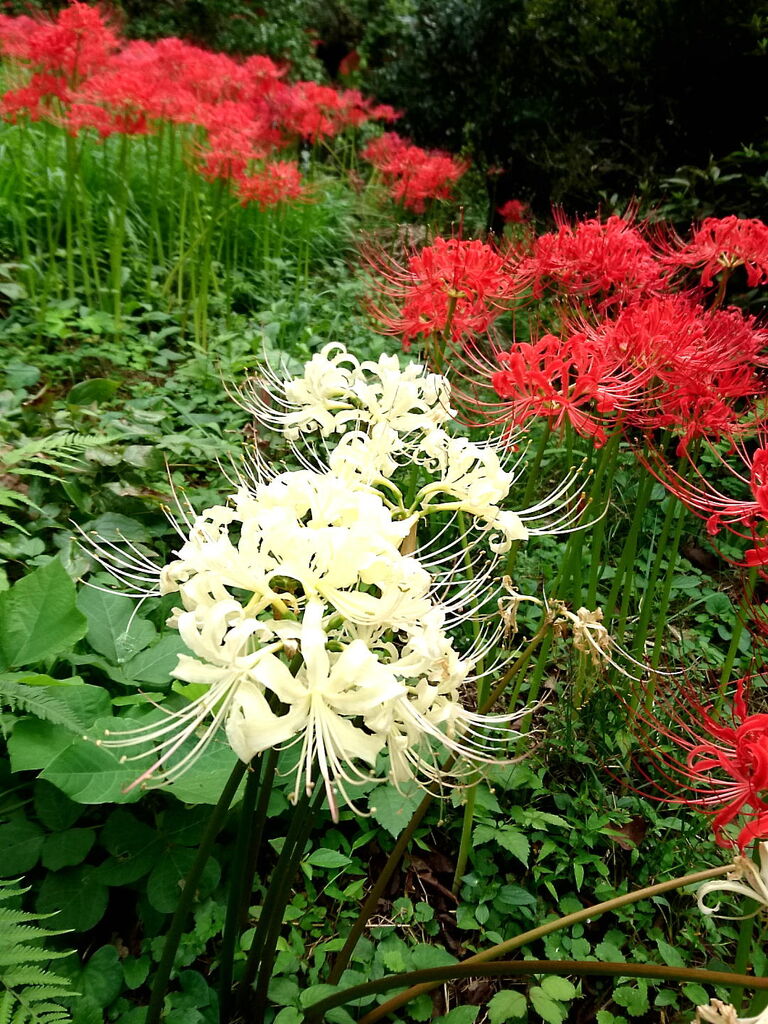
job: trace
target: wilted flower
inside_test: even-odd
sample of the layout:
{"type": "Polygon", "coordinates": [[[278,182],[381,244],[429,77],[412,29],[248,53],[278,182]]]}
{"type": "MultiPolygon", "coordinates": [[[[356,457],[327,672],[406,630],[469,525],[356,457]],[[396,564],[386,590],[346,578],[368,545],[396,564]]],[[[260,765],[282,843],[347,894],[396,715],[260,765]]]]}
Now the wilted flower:
{"type": "Polygon", "coordinates": [[[740,1017],[735,1007],[731,1004],[727,1004],[718,999],[712,998],[709,1004],[698,1006],[695,1020],[695,1024],[768,1024],[768,1007],[756,1016],[740,1017]]]}
{"type": "Polygon", "coordinates": [[[768,843],[762,842],[758,844],[760,867],[750,858],[741,853],[735,857],[733,868],[726,876],[726,880],[717,879],[704,883],[697,891],[697,901],[700,911],[707,915],[723,916],[718,913],[721,904],[711,907],[706,904],[705,899],[710,893],[717,892],[731,893],[757,901],[758,907],[749,916],[753,916],[762,910],[768,909],[768,843]]]}

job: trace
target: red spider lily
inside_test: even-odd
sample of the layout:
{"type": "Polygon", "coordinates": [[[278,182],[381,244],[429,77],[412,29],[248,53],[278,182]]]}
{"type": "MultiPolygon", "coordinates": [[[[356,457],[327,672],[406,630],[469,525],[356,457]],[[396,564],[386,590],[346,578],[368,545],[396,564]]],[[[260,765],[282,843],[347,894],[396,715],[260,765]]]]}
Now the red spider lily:
{"type": "Polygon", "coordinates": [[[625,306],[614,319],[605,319],[596,326],[584,328],[591,341],[616,353],[625,353],[628,360],[653,372],[660,384],[652,393],[653,400],[646,408],[633,410],[631,420],[636,425],[648,428],[669,427],[681,432],[680,453],[695,436],[733,436],[750,429],[743,417],[741,405],[766,391],[757,371],[764,362],[768,333],[756,327],[753,319],[744,317],[740,310],[707,311],[683,295],[670,295],[640,299],[625,306]]]}
{"type": "Polygon", "coordinates": [[[288,201],[306,201],[307,196],[303,187],[300,173],[295,164],[284,162],[267,163],[260,171],[238,178],[236,182],[236,190],[238,198],[243,206],[254,202],[263,209],[288,201]]]}
{"type": "Polygon", "coordinates": [[[599,448],[607,439],[606,429],[614,429],[637,403],[645,402],[650,373],[629,364],[622,354],[618,354],[603,346],[593,344],[582,331],[560,337],[549,334],[532,343],[516,342],[506,351],[497,351],[486,357],[478,350],[465,349],[460,375],[464,386],[454,387],[454,395],[469,425],[521,425],[536,417],[548,418],[554,428],[559,428],[567,420],[579,434],[592,438],[599,448]],[[487,395],[489,385],[498,398],[482,397],[484,390],[487,395]]]}
{"type": "Polygon", "coordinates": [[[632,221],[611,215],[605,223],[595,218],[571,224],[556,214],[557,231],[540,236],[534,241],[531,255],[524,264],[524,270],[531,280],[535,297],[540,297],[548,287],[583,296],[610,295],[624,298],[663,289],[663,268],[657,259],[651,246],[632,221]]]}
{"type": "Polygon", "coordinates": [[[644,775],[661,794],[653,799],[696,807],[710,817],[716,842],[722,846],[731,846],[734,840],[727,828],[741,818],[743,822],[734,839],[741,851],[754,839],[768,838],[768,713],[748,713],[745,693],[749,679],[739,679],[730,713],[731,725],[723,721],[725,716],[714,712],[711,703],[702,701],[692,686],[685,684],[673,692],[670,683],[656,688],[653,710],[637,712],[633,725],[649,758],[661,777],[661,782],[639,766],[644,775]],[[666,750],[659,745],[659,737],[672,742],[683,755],[666,750]]]}
{"type": "Polygon", "coordinates": [[[387,133],[373,141],[360,154],[380,171],[394,199],[405,207],[419,213],[424,212],[427,199],[450,199],[452,186],[469,169],[469,163],[437,150],[426,151],[393,133],[387,133]]]}
{"type": "Polygon", "coordinates": [[[525,223],[529,218],[529,212],[527,204],[520,200],[512,199],[497,208],[497,211],[505,223],[525,223]]]}
{"type": "Polygon", "coordinates": [[[12,28],[6,20],[3,25],[2,46],[5,53],[28,62],[35,70],[63,76],[69,85],[74,86],[90,74],[103,68],[111,54],[120,47],[120,38],[109,25],[103,13],[97,8],[84,3],[75,2],[58,12],[55,19],[13,19],[20,23],[12,28]]]}
{"type": "Polygon", "coordinates": [[[713,285],[715,276],[724,271],[730,272],[738,266],[745,266],[749,288],[768,282],[768,225],[758,219],[743,219],[733,216],[724,218],[706,218],[693,234],[691,241],[686,244],[677,238],[676,244],[664,257],[664,262],[672,268],[685,267],[702,268],[701,283],[705,288],[713,285]]]}
{"type": "Polygon", "coordinates": [[[398,302],[396,312],[387,312],[373,305],[372,312],[389,333],[401,336],[406,352],[414,338],[448,333],[455,340],[485,331],[510,303],[517,291],[514,275],[514,256],[502,254],[493,247],[478,240],[445,239],[438,237],[433,244],[412,255],[404,268],[382,254],[368,252],[368,258],[374,269],[388,278],[391,286],[382,288],[383,295],[398,302]]]}
{"type": "Polygon", "coordinates": [[[0,99],[0,110],[4,118],[15,123],[21,114],[33,121],[46,120],[54,120],[59,117],[59,112],[69,105],[71,98],[71,91],[62,77],[46,73],[35,73],[25,86],[7,91],[0,99]]]}

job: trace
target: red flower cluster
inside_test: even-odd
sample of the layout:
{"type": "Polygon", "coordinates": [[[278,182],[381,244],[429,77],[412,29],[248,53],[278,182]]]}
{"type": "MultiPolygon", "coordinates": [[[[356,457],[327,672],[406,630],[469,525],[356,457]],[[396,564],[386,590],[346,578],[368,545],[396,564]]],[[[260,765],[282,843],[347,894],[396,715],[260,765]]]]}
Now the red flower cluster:
{"type": "Polygon", "coordinates": [[[427,199],[450,199],[452,185],[469,169],[469,163],[437,150],[424,150],[394,133],[386,133],[372,141],[360,154],[379,170],[394,199],[405,207],[419,213],[424,211],[427,199]]]}
{"type": "Polygon", "coordinates": [[[694,233],[690,242],[685,243],[678,239],[669,247],[664,260],[670,268],[701,268],[701,283],[705,288],[713,285],[715,276],[725,271],[729,273],[739,266],[745,267],[749,287],[756,287],[768,281],[768,226],[759,219],[741,219],[734,216],[723,218],[706,218],[694,233]]]}
{"type": "Polygon", "coordinates": [[[520,200],[512,199],[497,208],[497,211],[505,223],[525,223],[529,218],[529,212],[527,204],[520,200]]]}
{"type": "Polygon", "coordinates": [[[257,55],[241,62],[170,37],[153,43],[142,41],[123,42],[99,9],[76,1],[49,20],[0,16],[0,52],[13,59],[19,84],[0,98],[0,112],[11,121],[21,116],[52,121],[76,135],[89,128],[103,138],[113,134],[134,135],[156,132],[162,123],[196,127],[204,132],[196,150],[200,171],[206,178],[230,181],[243,202],[251,196],[262,205],[297,198],[299,177],[295,164],[275,160],[279,152],[302,138],[311,142],[332,138],[347,128],[374,120],[393,120],[397,115],[391,107],[373,104],[356,90],[338,90],[312,82],[285,82],[285,70],[266,57],[257,55]]]}
{"type": "Polygon", "coordinates": [[[722,846],[732,845],[734,838],[727,830],[740,816],[743,822],[734,841],[742,852],[754,839],[768,839],[768,713],[748,713],[745,689],[749,680],[737,680],[731,711],[732,724],[724,723],[690,686],[657,690],[653,713],[639,712],[636,719],[636,727],[648,756],[663,781],[644,774],[661,795],[654,798],[698,808],[711,817],[716,842],[722,846]],[[659,736],[673,743],[682,753],[682,757],[659,746],[659,736]]]}
{"type": "Polygon", "coordinates": [[[401,335],[404,349],[408,351],[414,338],[449,334],[454,341],[486,331],[507,306],[515,291],[515,281],[508,258],[491,246],[478,240],[445,239],[438,237],[431,246],[426,247],[409,258],[405,268],[380,255],[368,254],[373,267],[389,279],[389,287],[380,289],[397,303],[396,312],[387,312],[373,305],[372,311],[388,333],[401,335]]]}
{"type": "Polygon", "coordinates": [[[540,297],[549,286],[579,296],[626,297],[660,290],[663,286],[663,268],[657,259],[650,244],[630,220],[611,215],[606,222],[593,218],[571,225],[559,216],[557,230],[534,239],[531,254],[521,267],[521,273],[528,277],[533,287],[534,297],[540,297]]]}

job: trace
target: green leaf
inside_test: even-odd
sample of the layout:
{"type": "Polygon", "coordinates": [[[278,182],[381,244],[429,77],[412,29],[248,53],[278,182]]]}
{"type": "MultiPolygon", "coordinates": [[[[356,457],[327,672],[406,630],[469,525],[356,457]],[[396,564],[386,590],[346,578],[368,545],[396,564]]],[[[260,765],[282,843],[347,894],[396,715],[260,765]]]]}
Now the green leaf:
{"type": "Polygon", "coordinates": [[[377,787],[369,793],[369,807],[374,820],[389,832],[393,837],[397,837],[407,825],[423,797],[423,793],[418,789],[414,787],[410,793],[401,793],[392,785],[382,785],[377,787]]]}
{"type": "Polygon", "coordinates": [[[313,852],[307,859],[307,863],[321,868],[334,869],[345,867],[352,863],[352,859],[337,851],[325,848],[321,848],[313,852]]]}
{"type": "Polygon", "coordinates": [[[530,892],[519,886],[511,884],[502,886],[494,902],[511,906],[536,906],[536,899],[530,892]]]}
{"type": "Polygon", "coordinates": [[[63,728],[48,722],[31,719],[16,723],[7,744],[13,771],[37,770],[46,768],[65,750],[76,741],[75,735],[63,728]]]}
{"type": "Polygon", "coordinates": [[[0,667],[19,667],[29,664],[35,664],[64,652],[85,635],[87,627],[85,616],[76,608],[74,584],[57,558],[24,577],[8,590],[0,592],[0,667]]]}
{"type": "Polygon", "coordinates": [[[410,949],[411,957],[414,969],[420,970],[434,967],[445,966],[457,963],[457,959],[444,948],[425,943],[420,943],[410,949]]]}
{"type": "Polygon", "coordinates": [[[304,1016],[299,1009],[291,1006],[287,1006],[282,1008],[274,1018],[273,1024],[300,1024],[304,1016]]]}
{"type": "Polygon", "coordinates": [[[71,827],[74,823],[83,813],[83,807],[66,798],[57,788],[42,780],[37,780],[34,787],[34,807],[38,818],[44,826],[53,831],[62,831],[71,827]]]}
{"type": "Polygon", "coordinates": [[[538,1014],[549,1024],[559,1024],[566,1019],[567,1013],[567,1009],[561,1004],[552,999],[540,986],[533,986],[528,992],[530,1000],[538,1014]]]}
{"type": "Polygon", "coordinates": [[[540,986],[545,992],[549,996],[554,999],[566,1001],[570,1000],[576,997],[577,993],[576,987],[567,978],[556,976],[547,976],[541,980],[540,986]]]}
{"type": "Polygon", "coordinates": [[[134,766],[121,764],[115,754],[86,740],[78,738],[58,754],[40,775],[73,800],[80,803],[94,804],[115,802],[120,803],[139,799],[142,790],[137,786],[130,792],[126,792],[126,788],[135,781],[140,770],[134,766]]]}
{"type": "Polygon", "coordinates": [[[41,885],[37,901],[36,908],[39,913],[57,913],[51,922],[58,929],[73,929],[77,931],[87,931],[100,921],[106,909],[107,901],[107,888],[97,880],[95,869],[91,866],[87,865],[47,874],[41,885]]]}
{"type": "Polygon", "coordinates": [[[85,965],[80,978],[75,986],[82,995],[90,999],[101,1008],[106,1008],[115,1000],[120,993],[122,987],[123,973],[118,953],[115,947],[111,945],[104,945],[93,954],[85,965]]]}
{"type": "Polygon", "coordinates": [[[271,1002],[279,1006],[294,1006],[298,1004],[299,994],[299,986],[297,982],[294,978],[282,977],[273,977],[269,984],[268,995],[271,1002]]]}
{"type": "Polygon", "coordinates": [[[64,867],[72,866],[82,863],[95,842],[96,835],[94,829],[84,828],[79,828],[53,833],[46,837],[43,847],[42,856],[43,866],[50,870],[58,870],[64,867]]]}
{"type": "MultiPolygon", "coordinates": [[[[231,773],[237,759],[235,754],[225,741],[214,739],[190,769],[166,788],[183,803],[213,805],[218,801],[224,786],[231,773]]],[[[235,801],[240,798],[236,796],[235,801]]]]}
{"type": "Polygon", "coordinates": [[[144,956],[137,958],[128,956],[122,963],[122,968],[126,987],[129,989],[135,989],[141,986],[145,981],[149,973],[150,964],[150,960],[148,956],[144,956]]]}
{"type": "Polygon", "coordinates": [[[679,951],[673,946],[661,939],[657,939],[656,944],[665,964],[672,967],[684,967],[685,963],[683,958],[679,951]]]}
{"type": "Polygon", "coordinates": [[[432,1024],[474,1024],[481,1007],[476,1006],[458,1006],[451,1010],[447,1013],[434,1019],[432,1024]]]}
{"type": "MultiPolygon", "coordinates": [[[[152,871],[147,881],[147,897],[151,905],[161,913],[170,913],[176,908],[185,878],[196,856],[196,851],[190,848],[173,846],[164,850],[161,858],[152,871]]],[[[220,876],[220,864],[212,858],[207,862],[198,885],[197,893],[198,899],[203,899],[215,888],[220,876]]]]}
{"type": "Polygon", "coordinates": [[[497,992],[488,1003],[488,1013],[490,1024],[504,1024],[507,1020],[525,1018],[527,1011],[527,999],[523,993],[515,990],[505,990],[497,992]]]}
{"type": "Polygon", "coordinates": [[[630,1016],[640,1016],[646,1013],[649,1008],[646,987],[632,986],[627,985],[615,988],[613,994],[614,1002],[625,1008],[630,1016]]]}
{"type": "Polygon", "coordinates": [[[479,845],[492,840],[512,854],[522,862],[527,867],[530,853],[530,844],[525,835],[515,829],[509,828],[504,826],[496,827],[480,823],[475,829],[473,834],[474,844],[479,845]]]}
{"type": "Polygon", "coordinates": [[[694,983],[687,983],[682,986],[682,990],[685,996],[696,1006],[703,1005],[708,1005],[710,997],[706,990],[701,985],[694,983]]]}
{"type": "Polygon", "coordinates": [[[120,381],[104,378],[92,378],[78,383],[71,388],[66,399],[68,405],[88,405],[95,402],[109,401],[120,387],[120,381]]]}
{"type": "Polygon", "coordinates": [[[598,943],[594,951],[596,956],[600,959],[605,961],[621,963],[625,962],[625,956],[615,944],[607,941],[598,943]]]}
{"type": "Polygon", "coordinates": [[[145,824],[124,808],[118,808],[110,815],[101,831],[100,838],[101,843],[112,856],[101,864],[97,870],[99,879],[109,885],[124,885],[131,884],[150,872],[162,855],[161,840],[157,830],[145,824]]]}
{"type": "Polygon", "coordinates": [[[156,636],[156,629],[150,622],[135,615],[136,603],[128,597],[115,593],[98,590],[92,587],[83,587],[77,597],[77,607],[87,616],[88,624],[86,637],[91,647],[114,664],[123,664],[144,649],[156,636]]]}
{"type": "Polygon", "coordinates": [[[0,877],[16,877],[30,870],[38,861],[43,845],[44,833],[36,823],[22,819],[18,819],[0,826],[0,877]]]}
{"type": "Polygon", "coordinates": [[[129,660],[124,667],[125,675],[133,681],[158,687],[170,686],[172,680],[171,673],[177,667],[179,654],[190,653],[179,635],[174,634],[163,637],[158,642],[129,660]]]}

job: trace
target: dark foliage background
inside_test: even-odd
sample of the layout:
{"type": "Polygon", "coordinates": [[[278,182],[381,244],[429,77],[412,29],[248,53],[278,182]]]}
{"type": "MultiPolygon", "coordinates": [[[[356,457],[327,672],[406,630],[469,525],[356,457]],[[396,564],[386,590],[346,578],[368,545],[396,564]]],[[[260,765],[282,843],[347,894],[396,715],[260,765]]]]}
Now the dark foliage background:
{"type": "MultiPolygon", "coordinates": [[[[719,0],[278,0],[164,0],[123,0],[117,7],[130,35],[148,37],[175,34],[230,53],[268,52],[289,59],[299,75],[335,79],[344,56],[354,50],[360,67],[343,78],[407,112],[397,128],[421,145],[466,152],[487,181],[491,209],[510,198],[525,198],[541,216],[556,202],[570,212],[585,212],[633,196],[651,196],[667,216],[683,220],[710,213],[768,217],[768,99],[768,0],[726,4],[719,0]]],[[[61,6],[42,2],[37,9],[61,6]]]]}

